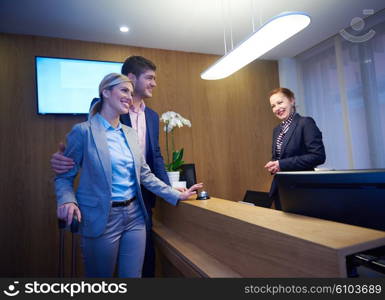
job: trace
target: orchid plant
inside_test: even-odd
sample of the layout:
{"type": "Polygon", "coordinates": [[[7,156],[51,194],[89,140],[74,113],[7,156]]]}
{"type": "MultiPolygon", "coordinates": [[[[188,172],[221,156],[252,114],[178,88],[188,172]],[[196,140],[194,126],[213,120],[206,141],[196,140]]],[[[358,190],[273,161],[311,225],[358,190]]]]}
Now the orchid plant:
{"type": "Polygon", "coordinates": [[[176,127],[180,128],[185,125],[191,128],[191,122],[183,117],[178,113],[171,111],[169,111],[162,114],[160,121],[165,124],[164,129],[166,136],[166,145],[167,163],[165,166],[167,171],[171,172],[180,170],[182,164],[184,163],[183,158],[183,154],[184,150],[183,148],[179,150],[175,151],[174,134],[174,130],[176,127]],[[172,159],[170,162],[169,147],[169,135],[171,135],[171,141],[172,159]]]}

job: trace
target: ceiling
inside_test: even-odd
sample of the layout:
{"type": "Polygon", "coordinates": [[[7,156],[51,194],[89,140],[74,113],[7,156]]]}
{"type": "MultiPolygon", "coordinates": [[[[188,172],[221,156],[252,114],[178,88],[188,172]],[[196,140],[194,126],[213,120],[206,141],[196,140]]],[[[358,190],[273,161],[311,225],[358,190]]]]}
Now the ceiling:
{"type": "Polygon", "coordinates": [[[312,19],[311,26],[264,55],[263,59],[278,59],[284,57],[292,57],[313,46],[349,26],[353,17],[364,17],[362,9],[372,9],[376,12],[385,8],[385,0],[218,0],[0,0],[0,32],[45,36],[144,47],[223,55],[224,51],[224,28],[226,32],[227,47],[231,49],[231,30],[234,47],[252,33],[252,19],[257,28],[272,17],[284,11],[302,11],[308,13],[312,19]],[[118,28],[124,24],[130,28],[129,33],[121,33],[118,28]]]}

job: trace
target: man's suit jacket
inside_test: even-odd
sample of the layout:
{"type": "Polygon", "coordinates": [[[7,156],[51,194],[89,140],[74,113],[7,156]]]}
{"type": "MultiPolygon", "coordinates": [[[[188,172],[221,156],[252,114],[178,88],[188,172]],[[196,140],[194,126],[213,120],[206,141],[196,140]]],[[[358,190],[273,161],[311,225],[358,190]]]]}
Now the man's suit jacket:
{"type": "MultiPolygon", "coordinates": [[[[112,172],[111,161],[104,127],[98,122],[97,118],[93,117],[89,121],[77,124],[67,136],[67,145],[64,155],[72,158],[75,162],[75,167],[63,174],[57,175],[55,179],[55,185],[58,205],[70,202],[76,203],[79,207],[82,215],[82,221],[80,225],[80,231],[84,236],[91,237],[95,237],[102,234],[106,226],[111,205],[111,184],[112,172]],[[75,195],[73,182],[77,174],[81,168],[79,186],[75,195]]],[[[135,168],[137,195],[137,199],[142,207],[145,220],[147,225],[150,226],[151,222],[146,210],[142,195],[140,186],[141,184],[149,190],[163,198],[168,202],[174,205],[178,204],[179,193],[157,178],[151,171],[149,167],[145,162],[139,146],[137,134],[132,128],[122,125],[127,142],[133,156],[135,168]]]]}
{"type": "MultiPolygon", "coordinates": [[[[303,117],[298,114],[295,114],[289,129],[283,139],[281,150],[281,156],[279,159],[280,171],[302,171],[313,170],[316,166],[324,163],[326,158],[325,151],[322,139],[322,134],[315,122],[311,117],[303,117]]],[[[276,146],[277,138],[280,132],[280,124],[273,131],[272,157],[272,161],[277,160],[276,146]]],[[[278,189],[276,181],[273,180],[269,194],[273,197],[278,195],[278,189]]]]}

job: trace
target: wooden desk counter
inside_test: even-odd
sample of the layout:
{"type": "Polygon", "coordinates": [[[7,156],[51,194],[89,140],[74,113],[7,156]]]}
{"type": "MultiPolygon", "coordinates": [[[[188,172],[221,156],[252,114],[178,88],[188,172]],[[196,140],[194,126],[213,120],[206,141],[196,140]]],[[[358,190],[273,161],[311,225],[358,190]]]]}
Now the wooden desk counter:
{"type": "MultiPolygon", "coordinates": [[[[287,213],[271,209],[247,205],[231,201],[215,198],[207,200],[190,200],[181,202],[176,208],[162,201],[158,201],[157,208],[157,222],[154,229],[158,243],[167,243],[167,236],[173,235],[174,241],[181,239],[179,245],[188,244],[196,248],[191,253],[199,252],[216,262],[218,269],[220,265],[227,271],[209,272],[204,271],[205,261],[192,263],[199,276],[216,277],[279,277],[346,277],[346,256],[385,245],[385,231],[379,231],[325,220],[287,213]]],[[[173,248],[178,251],[177,241],[169,250],[173,248]]],[[[182,257],[187,248],[178,252],[182,257]]],[[[184,256],[183,261],[189,261],[189,256],[184,256]]]]}

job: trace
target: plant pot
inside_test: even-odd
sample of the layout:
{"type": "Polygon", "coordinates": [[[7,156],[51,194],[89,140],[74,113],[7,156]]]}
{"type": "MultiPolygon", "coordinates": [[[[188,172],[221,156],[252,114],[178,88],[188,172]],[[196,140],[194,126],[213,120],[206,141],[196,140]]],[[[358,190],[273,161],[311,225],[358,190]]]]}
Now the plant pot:
{"type": "Polygon", "coordinates": [[[171,172],[167,172],[167,174],[169,178],[170,183],[179,181],[180,175],[180,171],[175,171],[171,172]]]}
{"type": "Polygon", "coordinates": [[[186,188],[186,181],[174,181],[176,182],[171,182],[172,187],[175,188],[186,188]]]}

